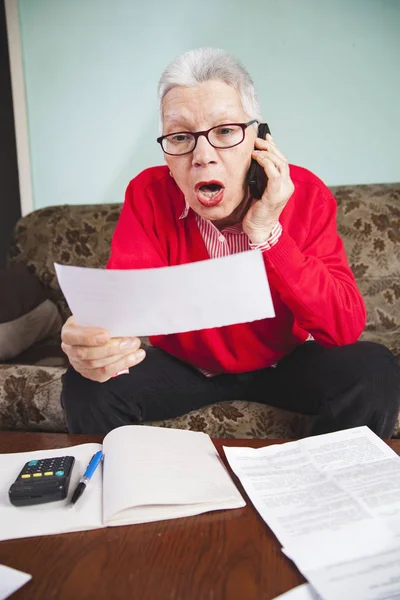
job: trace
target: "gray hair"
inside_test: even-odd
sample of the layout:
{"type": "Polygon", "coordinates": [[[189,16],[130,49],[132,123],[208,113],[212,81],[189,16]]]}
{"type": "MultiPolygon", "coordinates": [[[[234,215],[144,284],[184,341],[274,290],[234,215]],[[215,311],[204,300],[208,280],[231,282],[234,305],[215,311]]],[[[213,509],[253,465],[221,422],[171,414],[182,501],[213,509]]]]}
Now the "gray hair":
{"type": "Polygon", "coordinates": [[[210,80],[217,80],[225,82],[239,92],[244,110],[249,118],[261,121],[261,114],[257,94],[252,79],[247,71],[234,57],[224,50],[208,47],[204,47],[188,51],[177,57],[164,71],[161,76],[158,87],[160,118],[160,133],[162,133],[162,102],[166,94],[173,88],[179,86],[193,87],[210,80]]]}

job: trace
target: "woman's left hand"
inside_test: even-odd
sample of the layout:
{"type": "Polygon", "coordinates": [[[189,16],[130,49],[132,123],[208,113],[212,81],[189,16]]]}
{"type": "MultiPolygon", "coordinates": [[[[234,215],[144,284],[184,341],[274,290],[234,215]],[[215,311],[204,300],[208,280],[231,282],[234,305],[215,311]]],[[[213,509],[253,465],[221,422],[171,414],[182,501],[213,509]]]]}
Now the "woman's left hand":
{"type": "Polygon", "coordinates": [[[266,188],[260,200],[253,200],[250,207],[245,216],[242,223],[244,232],[248,235],[250,242],[256,244],[266,242],[272,230],[278,221],[281,213],[294,191],[294,185],[290,177],[289,165],[287,159],[279,150],[269,133],[265,141],[258,137],[255,142],[256,148],[251,155],[264,169],[268,180],[266,188]]]}

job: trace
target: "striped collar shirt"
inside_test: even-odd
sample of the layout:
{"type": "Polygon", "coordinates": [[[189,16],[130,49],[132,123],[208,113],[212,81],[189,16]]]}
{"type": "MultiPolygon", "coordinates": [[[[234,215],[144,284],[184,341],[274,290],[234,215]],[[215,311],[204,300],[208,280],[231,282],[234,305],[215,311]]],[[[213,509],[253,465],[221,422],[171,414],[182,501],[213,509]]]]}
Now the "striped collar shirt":
{"type": "MultiPolygon", "coordinates": [[[[243,230],[241,223],[227,227],[220,231],[211,221],[206,219],[195,213],[196,221],[210,258],[216,258],[225,256],[254,249],[267,250],[277,243],[282,232],[282,228],[281,223],[277,222],[266,242],[259,244],[252,244],[247,235],[243,230]]],[[[186,218],[190,209],[189,205],[185,201],[185,207],[179,218],[180,219],[186,218]]],[[[203,369],[198,369],[202,374],[208,377],[216,376],[216,373],[212,373],[203,369]]]]}
{"type": "MultiPolygon", "coordinates": [[[[247,235],[243,230],[241,223],[231,226],[226,227],[221,231],[209,220],[205,219],[196,213],[195,214],[196,221],[210,258],[217,258],[253,249],[267,250],[277,243],[282,232],[282,226],[278,221],[272,230],[267,242],[259,244],[252,244],[247,235]]],[[[186,218],[190,209],[189,205],[185,202],[185,207],[179,218],[180,219],[186,218]]]]}

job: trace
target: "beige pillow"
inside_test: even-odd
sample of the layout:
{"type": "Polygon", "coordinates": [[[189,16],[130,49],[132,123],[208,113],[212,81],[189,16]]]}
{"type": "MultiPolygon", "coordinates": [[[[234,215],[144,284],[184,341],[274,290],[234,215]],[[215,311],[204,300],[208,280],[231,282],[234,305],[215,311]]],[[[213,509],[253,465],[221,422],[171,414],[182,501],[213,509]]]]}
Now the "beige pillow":
{"type": "Polygon", "coordinates": [[[24,266],[17,266],[10,270],[0,270],[0,360],[4,361],[14,358],[38,341],[60,330],[62,325],[62,320],[54,303],[47,298],[39,281],[24,266]]]}
{"type": "Polygon", "coordinates": [[[47,299],[26,314],[12,321],[0,324],[0,360],[4,361],[9,360],[17,356],[23,351],[31,346],[36,342],[45,338],[60,330],[62,325],[62,320],[54,303],[47,299]]]}

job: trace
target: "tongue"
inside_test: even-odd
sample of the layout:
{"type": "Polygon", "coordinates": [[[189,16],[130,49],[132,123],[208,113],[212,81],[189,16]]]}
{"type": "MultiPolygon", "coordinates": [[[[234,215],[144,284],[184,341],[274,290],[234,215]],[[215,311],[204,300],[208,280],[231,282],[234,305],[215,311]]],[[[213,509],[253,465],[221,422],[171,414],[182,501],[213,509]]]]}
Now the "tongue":
{"type": "Polygon", "coordinates": [[[205,185],[200,187],[196,195],[198,200],[203,206],[210,207],[215,206],[221,202],[222,202],[224,194],[224,188],[218,185],[214,184],[212,185],[205,185]]]}
{"type": "Polygon", "coordinates": [[[213,185],[215,186],[201,186],[200,190],[201,190],[203,194],[210,198],[216,195],[221,189],[221,187],[219,186],[213,185]]]}

